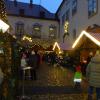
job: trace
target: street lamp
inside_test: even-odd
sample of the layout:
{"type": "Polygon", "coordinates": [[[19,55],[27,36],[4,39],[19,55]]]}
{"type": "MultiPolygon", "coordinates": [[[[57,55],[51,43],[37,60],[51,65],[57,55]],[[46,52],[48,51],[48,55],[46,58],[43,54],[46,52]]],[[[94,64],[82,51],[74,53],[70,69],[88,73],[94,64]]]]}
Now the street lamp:
{"type": "Polygon", "coordinates": [[[0,19],[0,32],[1,30],[4,34],[9,28],[9,25],[5,23],[5,22],[0,19]]]}

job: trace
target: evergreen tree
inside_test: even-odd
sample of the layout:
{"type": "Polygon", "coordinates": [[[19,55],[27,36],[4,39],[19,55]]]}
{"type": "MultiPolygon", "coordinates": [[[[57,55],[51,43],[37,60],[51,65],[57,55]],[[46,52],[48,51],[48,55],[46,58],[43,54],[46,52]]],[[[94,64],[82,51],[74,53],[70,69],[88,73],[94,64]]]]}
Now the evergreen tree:
{"type": "MultiPolygon", "coordinates": [[[[0,63],[0,67],[1,67],[4,74],[4,78],[2,84],[0,86],[0,100],[14,100],[13,97],[14,92],[13,94],[14,91],[13,90],[14,84],[13,86],[14,80],[12,78],[11,63],[10,59],[8,58],[11,57],[11,51],[10,53],[11,45],[10,47],[11,43],[11,39],[12,39],[10,35],[10,33],[9,35],[6,31],[3,35],[2,33],[2,29],[0,32],[0,47],[3,48],[4,54],[3,52],[3,56],[0,57],[2,58],[4,62],[1,64],[0,63]]],[[[6,11],[5,0],[0,0],[0,19],[7,23],[8,22],[7,17],[6,11]]]]}
{"type": "Polygon", "coordinates": [[[0,19],[1,19],[5,22],[7,22],[7,18],[6,11],[5,0],[0,0],[0,19]]]}

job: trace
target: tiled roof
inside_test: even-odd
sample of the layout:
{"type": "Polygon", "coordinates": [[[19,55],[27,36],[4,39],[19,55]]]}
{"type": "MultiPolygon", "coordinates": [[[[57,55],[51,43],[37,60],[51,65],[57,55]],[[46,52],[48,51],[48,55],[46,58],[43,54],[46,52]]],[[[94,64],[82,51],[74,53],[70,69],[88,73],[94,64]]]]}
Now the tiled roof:
{"type": "Polygon", "coordinates": [[[89,33],[85,31],[82,31],[78,37],[75,41],[72,46],[72,48],[75,48],[76,46],[80,41],[81,39],[82,41],[82,38],[84,35],[97,45],[100,47],[100,33],[96,33],[90,32],[89,33]]]}
{"type": "Polygon", "coordinates": [[[90,35],[94,37],[94,38],[100,42],[100,33],[90,33],[90,35]]]}
{"type": "Polygon", "coordinates": [[[46,9],[43,7],[42,6],[33,4],[32,8],[29,3],[27,3],[17,2],[17,6],[14,5],[14,1],[6,0],[5,0],[6,2],[6,6],[7,14],[10,15],[15,15],[19,16],[19,11],[20,9],[24,9],[24,16],[22,17],[26,16],[29,17],[33,17],[40,18],[40,11],[46,12],[45,13],[45,18],[50,19],[55,19],[55,14],[51,13],[46,9]]]}

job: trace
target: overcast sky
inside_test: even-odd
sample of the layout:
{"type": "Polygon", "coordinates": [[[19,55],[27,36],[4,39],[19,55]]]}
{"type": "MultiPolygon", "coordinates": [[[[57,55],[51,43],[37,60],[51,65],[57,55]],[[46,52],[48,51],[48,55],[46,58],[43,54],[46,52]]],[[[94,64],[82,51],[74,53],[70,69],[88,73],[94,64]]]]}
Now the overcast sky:
{"type": "MultiPolygon", "coordinates": [[[[54,13],[56,12],[62,1],[63,0],[33,0],[33,3],[36,4],[40,4],[51,12],[54,13]]],[[[21,2],[25,2],[29,3],[31,1],[29,0],[16,0],[21,2]]]]}

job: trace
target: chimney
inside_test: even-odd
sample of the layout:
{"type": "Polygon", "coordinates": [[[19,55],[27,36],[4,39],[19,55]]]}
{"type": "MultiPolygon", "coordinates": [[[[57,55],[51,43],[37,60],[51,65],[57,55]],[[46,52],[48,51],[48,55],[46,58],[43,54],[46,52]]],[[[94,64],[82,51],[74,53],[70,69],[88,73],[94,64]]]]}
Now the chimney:
{"type": "Polygon", "coordinates": [[[32,9],[33,4],[33,0],[30,0],[30,6],[32,9]]]}
{"type": "Polygon", "coordinates": [[[14,0],[14,4],[16,8],[17,6],[17,0],[14,0]]]}

